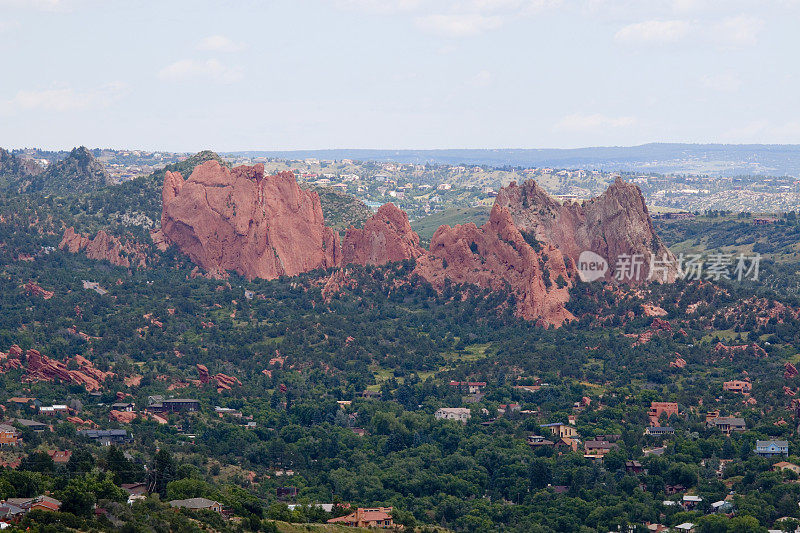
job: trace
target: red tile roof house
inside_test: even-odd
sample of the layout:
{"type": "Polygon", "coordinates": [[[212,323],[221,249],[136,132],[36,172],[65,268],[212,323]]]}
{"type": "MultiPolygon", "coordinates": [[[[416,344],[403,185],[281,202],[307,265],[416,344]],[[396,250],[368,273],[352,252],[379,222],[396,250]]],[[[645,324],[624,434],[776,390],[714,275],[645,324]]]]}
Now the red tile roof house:
{"type": "Polygon", "coordinates": [[[674,415],[678,417],[678,407],[677,403],[671,402],[651,402],[651,407],[648,413],[650,420],[651,426],[659,426],[659,420],[662,414],[666,414],[668,418],[674,415]]]}
{"type": "Polygon", "coordinates": [[[64,464],[68,463],[72,455],[72,451],[66,450],[68,451],[57,451],[56,450],[47,452],[53,460],[54,464],[64,464]]]}
{"type": "Polygon", "coordinates": [[[379,507],[375,508],[359,508],[354,512],[348,515],[331,519],[326,522],[336,524],[342,524],[350,527],[373,528],[379,528],[386,529],[395,528],[391,514],[393,507],[379,507]]]}

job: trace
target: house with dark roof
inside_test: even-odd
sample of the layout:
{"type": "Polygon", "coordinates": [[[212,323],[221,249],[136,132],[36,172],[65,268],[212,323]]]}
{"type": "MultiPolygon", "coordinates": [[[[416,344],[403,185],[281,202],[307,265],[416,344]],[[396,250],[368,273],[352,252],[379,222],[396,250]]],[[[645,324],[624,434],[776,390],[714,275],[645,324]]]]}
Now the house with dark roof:
{"type": "Polygon", "coordinates": [[[97,429],[88,429],[84,430],[79,430],[78,434],[86,437],[94,441],[100,445],[123,444],[132,441],[132,436],[129,436],[126,430],[122,429],[99,430],[97,429]]]}
{"type": "Polygon", "coordinates": [[[171,507],[198,510],[210,510],[223,514],[223,507],[221,503],[207,498],[198,497],[196,498],[192,498],[180,500],[173,500],[168,502],[171,507]]]}

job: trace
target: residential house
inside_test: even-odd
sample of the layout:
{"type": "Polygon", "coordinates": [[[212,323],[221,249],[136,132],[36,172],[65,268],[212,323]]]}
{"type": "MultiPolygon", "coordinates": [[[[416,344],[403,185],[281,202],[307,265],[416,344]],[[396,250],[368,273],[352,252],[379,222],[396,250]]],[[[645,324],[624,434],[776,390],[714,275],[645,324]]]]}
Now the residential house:
{"type": "Polygon", "coordinates": [[[47,406],[42,406],[39,408],[39,412],[41,415],[53,417],[58,416],[63,416],[68,414],[69,410],[67,406],[68,405],[58,404],[57,405],[47,406]]]}
{"type": "Polygon", "coordinates": [[[0,524],[5,524],[19,520],[27,511],[27,510],[9,502],[4,501],[0,501],[0,524]]]}
{"type": "Polygon", "coordinates": [[[742,432],[746,430],[745,422],[743,418],[731,417],[716,417],[707,422],[708,427],[715,427],[728,436],[733,432],[742,432]]]}
{"type": "Polygon", "coordinates": [[[168,502],[171,507],[175,508],[179,508],[199,510],[210,510],[223,514],[223,507],[221,503],[207,498],[198,497],[196,498],[192,498],[180,500],[173,500],[168,502]]]}
{"type": "Polygon", "coordinates": [[[529,435],[527,438],[528,445],[535,449],[541,447],[553,446],[554,442],[545,438],[545,437],[537,435],[529,435]]]}
{"type": "Polygon", "coordinates": [[[577,452],[578,448],[579,441],[577,439],[569,437],[561,437],[554,445],[554,449],[560,452],[577,452]]]}
{"type": "Polygon", "coordinates": [[[487,382],[478,382],[456,381],[450,381],[449,386],[453,387],[465,394],[473,394],[480,393],[487,386],[487,382]]]}
{"type": "Polygon", "coordinates": [[[644,472],[644,468],[640,462],[635,460],[626,461],[625,466],[626,473],[633,473],[635,474],[644,472]]]}
{"type": "Polygon", "coordinates": [[[682,505],[685,510],[689,511],[694,509],[703,502],[702,497],[694,495],[684,495],[682,499],[682,505]]]}
{"type": "Polygon", "coordinates": [[[151,396],[147,409],[152,412],[170,413],[173,412],[195,412],[200,410],[200,404],[199,400],[193,399],[185,399],[181,398],[175,399],[164,399],[159,396],[151,396]]]}
{"type": "Polygon", "coordinates": [[[434,413],[435,419],[439,420],[443,419],[459,421],[465,424],[471,417],[471,411],[467,408],[440,408],[434,413]]]}
{"type": "Polygon", "coordinates": [[[723,383],[723,390],[729,392],[741,394],[746,394],[751,392],[752,388],[752,384],[748,381],[734,380],[732,381],[728,381],[723,383]]]}
{"type": "Polygon", "coordinates": [[[290,498],[295,498],[298,492],[297,488],[293,486],[288,486],[284,487],[276,487],[276,494],[279,499],[290,498]]]}
{"type": "Polygon", "coordinates": [[[391,515],[392,511],[392,507],[378,507],[376,508],[359,508],[354,512],[345,516],[330,519],[326,522],[333,524],[340,524],[351,527],[393,529],[394,525],[393,519],[391,515]]]}
{"type": "Polygon", "coordinates": [[[4,424],[0,424],[0,447],[7,446],[15,446],[20,443],[21,439],[21,435],[17,429],[10,425],[4,424]]]}
{"type": "Polygon", "coordinates": [[[651,402],[651,406],[648,415],[650,419],[651,426],[659,426],[659,420],[663,414],[666,414],[667,418],[673,416],[678,416],[678,405],[674,402],[651,402]]]}
{"type": "Polygon", "coordinates": [[[48,424],[43,423],[32,420],[26,419],[16,418],[12,418],[5,423],[12,424],[16,424],[32,430],[36,432],[40,432],[48,429],[48,424]]]}
{"type": "Polygon", "coordinates": [[[576,437],[578,434],[577,429],[573,426],[569,424],[559,423],[553,423],[549,424],[544,424],[539,427],[547,428],[556,436],[560,438],[565,437],[576,437]]]}
{"type": "Polygon", "coordinates": [[[662,437],[665,436],[674,435],[675,431],[673,427],[668,427],[650,426],[645,431],[645,435],[650,436],[662,437]]]}
{"type": "Polygon", "coordinates": [[[52,459],[55,464],[67,464],[71,457],[72,451],[68,450],[64,451],[53,450],[47,452],[52,459]]]}
{"type": "Polygon", "coordinates": [[[113,444],[123,444],[132,440],[132,437],[128,435],[127,431],[123,429],[100,430],[92,429],[87,429],[85,430],[79,430],[77,434],[85,436],[99,444],[105,446],[113,444]]]}
{"type": "Polygon", "coordinates": [[[600,459],[612,450],[618,448],[618,444],[600,440],[587,440],[584,444],[584,457],[591,458],[600,458],[600,459]]]}
{"type": "Polygon", "coordinates": [[[380,399],[381,395],[382,394],[378,391],[369,390],[365,390],[359,395],[363,398],[368,399],[380,399]]]}
{"type": "Polygon", "coordinates": [[[694,531],[695,529],[695,524],[694,524],[690,522],[686,522],[675,526],[675,530],[681,533],[689,533],[694,531]]]}
{"type": "Polygon", "coordinates": [[[758,455],[764,457],[788,456],[788,442],[779,440],[767,440],[765,441],[757,440],[754,452],[758,455]]]}
{"type": "Polygon", "coordinates": [[[124,490],[130,495],[143,495],[148,492],[146,483],[124,483],[119,486],[124,490]]]}
{"type": "Polygon", "coordinates": [[[135,408],[135,404],[132,402],[116,402],[111,405],[111,409],[113,410],[125,412],[133,412],[135,408]]]}
{"type": "Polygon", "coordinates": [[[779,471],[788,470],[800,475],[800,466],[796,465],[796,464],[784,461],[782,461],[777,463],[772,466],[772,471],[779,471]]]}
{"type": "Polygon", "coordinates": [[[711,504],[711,508],[712,512],[725,514],[733,512],[734,506],[731,501],[721,500],[711,504]]]}

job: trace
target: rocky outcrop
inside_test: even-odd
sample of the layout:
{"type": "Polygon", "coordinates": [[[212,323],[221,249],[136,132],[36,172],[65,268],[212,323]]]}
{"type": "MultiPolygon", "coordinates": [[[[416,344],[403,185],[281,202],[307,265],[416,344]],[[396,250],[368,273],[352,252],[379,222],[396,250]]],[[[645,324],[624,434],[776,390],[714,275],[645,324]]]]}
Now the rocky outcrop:
{"type": "MultiPolygon", "coordinates": [[[[25,352],[27,372],[24,380],[30,382],[44,381],[48,382],[57,381],[82,385],[90,392],[99,390],[103,381],[114,373],[100,371],[88,360],[80,356],[75,356],[74,361],[79,369],[70,371],[66,364],[43,355],[35,349],[31,349],[25,352]]],[[[16,345],[9,351],[20,351],[16,345]]]]}
{"type": "Polygon", "coordinates": [[[161,235],[166,242],[175,245],[193,261],[215,275],[232,269],[249,279],[258,278],[273,279],[283,275],[295,275],[319,268],[329,268],[340,264],[341,248],[338,233],[325,226],[319,197],[316,193],[300,189],[291,171],[265,177],[263,165],[237,167],[231,170],[213,160],[198,165],[185,182],[180,174],[173,172],[166,173],[163,192],[163,209],[161,235]]]}
{"type": "Polygon", "coordinates": [[[418,257],[424,254],[425,250],[419,245],[419,237],[412,229],[406,213],[390,202],[380,207],[375,215],[370,218],[364,225],[362,229],[350,228],[346,231],[342,248],[342,263],[346,265],[352,263],[363,265],[380,265],[389,262],[401,261],[418,257]]]}
{"type": "Polygon", "coordinates": [[[210,376],[208,369],[204,364],[197,364],[196,366],[198,373],[199,381],[204,385],[211,383],[216,385],[218,392],[225,390],[231,390],[233,386],[241,386],[240,380],[222,373],[218,373],[214,376],[210,376]]]}
{"type": "Polygon", "coordinates": [[[618,178],[601,196],[579,203],[566,203],[562,204],[548,194],[532,179],[518,185],[514,182],[500,190],[496,199],[496,204],[509,210],[515,225],[529,240],[554,245],[576,265],[581,252],[591,251],[605,258],[609,268],[604,279],[610,280],[619,277],[624,282],[640,283],[647,280],[651,265],[651,253],[659,261],[668,260],[655,266],[668,263],[669,267],[653,269],[653,279],[660,281],[674,281],[677,267],[674,256],[656,234],[641,192],[637,187],[618,178]],[[639,256],[642,260],[637,277],[632,269],[618,268],[618,261],[627,262],[626,257],[639,256]]]}
{"type": "Polygon", "coordinates": [[[102,163],[96,159],[88,149],[82,146],[73,149],[65,158],[52,164],[42,173],[31,178],[22,185],[21,189],[26,192],[40,192],[46,194],[72,194],[86,192],[100,188],[110,183],[110,179],[102,163]]]}
{"type": "Polygon", "coordinates": [[[473,223],[453,227],[441,225],[432,238],[429,254],[419,258],[414,272],[431,283],[438,290],[442,290],[447,279],[456,284],[468,284],[497,291],[507,291],[515,296],[517,315],[529,320],[538,320],[546,324],[558,325],[574,317],[563,307],[569,297],[568,289],[571,285],[571,278],[561,252],[553,246],[545,243],[538,252],[529,244],[514,224],[511,215],[507,209],[495,204],[488,222],[479,228],[473,223]]]}
{"type": "Polygon", "coordinates": [[[54,292],[45,289],[33,281],[30,281],[23,286],[26,293],[32,296],[37,296],[41,297],[46,300],[50,299],[54,296],[54,292]]]}
{"type": "Polygon", "coordinates": [[[132,264],[142,268],[146,266],[146,255],[142,247],[127,241],[123,244],[117,237],[111,236],[103,230],[98,231],[94,239],[76,232],[72,226],[65,231],[58,248],[75,254],[83,250],[89,259],[98,260],[104,260],[121,267],[130,268],[132,264]]]}

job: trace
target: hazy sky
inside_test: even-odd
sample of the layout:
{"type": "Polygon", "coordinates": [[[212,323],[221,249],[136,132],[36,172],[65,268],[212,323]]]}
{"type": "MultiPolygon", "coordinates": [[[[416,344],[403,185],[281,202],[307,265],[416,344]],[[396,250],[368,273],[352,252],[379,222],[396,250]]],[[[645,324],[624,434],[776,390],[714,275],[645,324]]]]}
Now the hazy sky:
{"type": "Polygon", "coordinates": [[[193,151],[205,148],[219,150],[329,148],[519,148],[627,145],[651,142],[800,143],[800,0],[242,0],[234,1],[0,0],[0,146],[66,148],[76,145],[193,151]]]}

